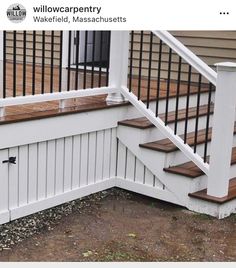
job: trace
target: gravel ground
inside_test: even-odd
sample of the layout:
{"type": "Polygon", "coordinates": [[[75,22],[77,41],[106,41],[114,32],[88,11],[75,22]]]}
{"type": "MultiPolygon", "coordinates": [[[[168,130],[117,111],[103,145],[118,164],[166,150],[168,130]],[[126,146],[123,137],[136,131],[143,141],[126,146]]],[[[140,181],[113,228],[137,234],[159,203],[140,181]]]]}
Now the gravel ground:
{"type": "Polygon", "coordinates": [[[112,189],[108,191],[102,191],[98,193],[63,204],[56,207],[39,212],[26,217],[24,217],[2,225],[0,225],[0,251],[12,249],[11,248],[15,245],[36,234],[44,230],[48,230],[49,231],[53,230],[55,226],[59,224],[61,219],[69,215],[73,212],[78,212],[79,214],[81,210],[92,205],[97,202],[100,201],[108,196],[116,195],[120,196],[124,196],[128,198],[130,194],[121,190],[115,189],[117,190],[112,189]]]}
{"type": "Polygon", "coordinates": [[[80,261],[106,261],[110,262],[117,261],[186,261],[190,262],[201,261],[226,261],[231,262],[236,260],[236,214],[221,220],[205,215],[192,212],[182,207],[115,188],[55,207],[12,222],[4,225],[0,226],[0,261],[16,262],[25,261],[55,261],[60,262],[67,261],[71,262],[80,261]]]}

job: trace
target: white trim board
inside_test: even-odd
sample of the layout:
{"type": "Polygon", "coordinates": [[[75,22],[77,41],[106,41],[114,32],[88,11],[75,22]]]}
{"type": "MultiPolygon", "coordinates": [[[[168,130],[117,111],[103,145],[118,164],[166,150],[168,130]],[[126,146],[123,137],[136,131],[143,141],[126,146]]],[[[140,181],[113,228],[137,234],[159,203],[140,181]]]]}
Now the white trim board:
{"type": "Polygon", "coordinates": [[[17,219],[43,210],[48,209],[73,200],[90,195],[91,194],[95,193],[115,187],[128,190],[165,201],[171,202],[178,205],[178,202],[173,195],[169,192],[153,187],[141,184],[138,184],[134,182],[128,181],[122,178],[113,177],[113,178],[108,179],[95,183],[96,184],[86,186],[60,194],[56,196],[41,200],[35,202],[21,207],[12,209],[4,214],[5,218],[1,217],[1,222],[5,221],[5,222],[17,219]]]}

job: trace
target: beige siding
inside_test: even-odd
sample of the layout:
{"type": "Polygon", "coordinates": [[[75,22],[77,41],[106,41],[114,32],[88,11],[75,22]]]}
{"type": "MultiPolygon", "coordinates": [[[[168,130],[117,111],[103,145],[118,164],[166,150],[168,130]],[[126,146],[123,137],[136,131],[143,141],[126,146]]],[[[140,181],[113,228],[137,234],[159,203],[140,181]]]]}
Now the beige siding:
{"type": "MultiPolygon", "coordinates": [[[[184,44],[204,61],[209,65],[213,67],[214,63],[218,62],[227,61],[236,61],[236,31],[172,31],[171,33],[184,44]]],[[[150,32],[145,31],[144,36],[142,70],[142,75],[147,77],[148,73],[148,68],[149,48],[150,32]]],[[[133,62],[135,67],[133,71],[134,76],[138,74],[139,58],[140,36],[140,32],[135,31],[134,40],[134,58],[133,62]]],[[[157,77],[158,56],[159,48],[159,39],[155,36],[153,40],[154,41],[152,59],[153,59],[152,68],[152,77],[157,77]]],[[[164,45],[162,60],[163,60],[161,76],[165,79],[167,77],[168,59],[168,47],[164,45]]],[[[171,69],[173,70],[172,74],[172,78],[176,79],[179,59],[177,55],[173,53],[172,60],[172,64],[171,69]]],[[[182,70],[182,79],[187,80],[188,65],[183,63],[182,70]]],[[[192,79],[196,81],[198,79],[198,75],[194,74],[197,72],[193,71],[192,79]]]]}
{"type": "MultiPolygon", "coordinates": [[[[31,31],[27,31],[26,58],[27,63],[31,63],[32,61],[33,49],[33,32],[31,31]]],[[[42,31],[36,31],[36,63],[39,64],[42,62],[42,31]]],[[[45,64],[50,64],[51,50],[51,32],[46,30],[45,35],[45,64]]],[[[17,41],[16,45],[17,49],[17,61],[20,62],[23,60],[23,31],[17,31],[17,41]]],[[[11,31],[7,31],[6,37],[7,53],[7,59],[12,61],[13,57],[13,32],[11,31]]],[[[60,38],[59,39],[60,33],[59,31],[55,31],[54,36],[54,64],[57,65],[59,64],[60,38]]]]}
{"type": "Polygon", "coordinates": [[[179,31],[175,31],[171,33],[188,47],[196,54],[201,57],[209,64],[213,64],[220,60],[222,61],[227,60],[227,61],[231,60],[236,61],[236,31],[185,31],[181,32],[179,31]]]}

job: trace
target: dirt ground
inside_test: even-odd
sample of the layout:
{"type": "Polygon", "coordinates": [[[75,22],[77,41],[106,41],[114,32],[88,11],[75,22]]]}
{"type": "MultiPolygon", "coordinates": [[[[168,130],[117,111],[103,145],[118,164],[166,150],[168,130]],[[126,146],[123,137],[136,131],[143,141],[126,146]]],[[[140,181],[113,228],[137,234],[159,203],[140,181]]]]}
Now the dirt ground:
{"type": "Polygon", "coordinates": [[[25,239],[21,242],[0,252],[0,261],[108,261],[222,261],[236,261],[236,215],[232,215],[226,219],[220,220],[205,215],[193,213],[181,207],[139,195],[116,190],[107,193],[105,198],[93,200],[87,200],[86,206],[81,209],[61,218],[52,225],[25,239]]]}

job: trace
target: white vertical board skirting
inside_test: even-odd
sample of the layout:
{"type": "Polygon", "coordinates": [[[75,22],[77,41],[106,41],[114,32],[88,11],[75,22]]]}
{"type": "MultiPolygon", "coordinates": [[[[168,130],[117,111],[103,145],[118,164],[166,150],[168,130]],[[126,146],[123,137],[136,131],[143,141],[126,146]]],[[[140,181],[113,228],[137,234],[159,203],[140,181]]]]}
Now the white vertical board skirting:
{"type": "MultiPolygon", "coordinates": [[[[46,196],[46,188],[47,170],[47,151],[46,142],[42,142],[38,143],[38,176],[37,187],[38,185],[37,194],[37,200],[40,200],[45,198],[46,196]]],[[[20,145],[19,149],[21,147],[20,145]]]]}
{"type": "Polygon", "coordinates": [[[111,157],[110,153],[111,149],[111,131],[109,129],[105,129],[107,130],[104,130],[103,141],[103,174],[103,180],[104,178],[106,179],[110,178],[110,163],[111,157]]]}
{"type": "Polygon", "coordinates": [[[125,178],[128,180],[134,181],[135,179],[135,174],[136,158],[133,153],[129,150],[127,150],[127,157],[126,164],[128,168],[126,170],[125,178]]]}
{"type": "Polygon", "coordinates": [[[126,155],[127,151],[125,146],[118,140],[117,142],[118,146],[117,151],[117,169],[116,176],[122,178],[126,177],[125,176],[126,170],[126,155]]]}
{"type": "Polygon", "coordinates": [[[55,176],[55,160],[56,156],[55,145],[55,140],[51,140],[47,142],[47,163],[46,182],[46,197],[49,197],[54,195],[55,176]]]}
{"type": "MultiPolygon", "coordinates": [[[[8,180],[8,174],[9,176],[8,165],[6,164],[1,164],[0,167],[0,176],[1,180],[0,195],[0,223],[8,221],[8,215],[6,215],[8,210],[8,187],[9,189],[8,180]]],[[[3,150],[1,151],[0,152],[0,163],[5,160],[8,159],[9,155],[7,154],[9,154],[8,150],[3,150]]]]}
{"type": "Polygon", "coordinates": [[[87,195],[84,193],[90,193],[95,192],[115,186],[121,187],[139,192],[151,196],[161,190],[161,196],[165,193],[164,186],[134,155],[122,142],[117,139],[117,128],[111,128],[72,136],[14,147],[7,149],[0,150],[0,171],[1,177],[0,200],[0,224],[29,214],[87,195]],[[16,156],[16,164],[1,163],[7,159],[11,156],[16,156]],[[121,180],[127,181],[128,185],[124,187],[124,183],[121,180]],[[145,188],[141,191],[139,191],[142,184],[145,188]]]}
{"type": "Polygon", "coordinates": [[[116,129],[111,128],[88,133],[51,140],[0,150],[0,171],[1,177],[0,200],[0,223],[10,220],[5,218],[9,211],[25,208],[31,204],[41,203],[44,201],[81,188],[89,186],[98,184],[104,180],[110,179],[110,177],[115,175],[116,163],[116,129]],[[2,163],[3,160],[7,160],[11,156],[16,156],[16,164],[2,163]]]}
{"type": "Polygon", "coordinates": [[[80,173],[81,166],[80,165],[80,157],[81,159],[80,152],[81,152],[80,145],[81,144],[80,142],[81,136],[79,135],[73,137],[73,146],[72,144],[73,149],[72,162],[72,189],[75,189],[79,187],[80,173]]]}
{"type": "MultiPolygon", "coordinates": [[[[18,160],[19,162],[19,169],[18,173],[19,179],[19,190],[18,194],[19,202],[19,206],[24,205],[28,203],[28,195],[29,179],[28,174],[29,176],[29,171],[28,167],[29,163],[28,149],[29,149],[27,145],[25,145],[19,147],[19,154],[17,162],[18,160]]],[[[13,165],[14,164],[9,164],[9,169],[11,165],[13,165]]]]}
{"type": "MultiPolygon", "coordinates": [[[[28,202],[33,202],[37,200],[37,174],[38,170],[37,161],[37,144],[33,143],[35,144],[30,144],[28,150],[29,148],[28,155],[29,162],[28,173],[28,202]]],[[[15,176],[17,175],[16,173],[15,176]]]]}
{"type": "Polygon", "coordinates": [[[144,185],[145,181],[145,167],[140,160],[136,158],[135,176],[135,181],[139,183],[143,183],[144,185]]]}
{"type": "Polygon", "coordinates": [[[88,167],[88,140],[89,142],[88,138],[89,134],[87,133],[81,135],[81,151],[80,155],[81,159],[80,164],[81,167],[80,172],[80,187],[87,185],[88,167]]]}
{"type": "Polygon", "coordinates": [[[88,151],[88,178],[87,183],[90,184],[95,183],[95,179],[96,161],[96,157],[97,149],[96,151],[97,137],[97,133],[95,132],[91,132],[93,133],[89,133],[88,151]]]}
{"type": "MultiPolygon", "coordinates": [[[[18,165],[18,160],[15,165],[11,165],[11,168],[9,168],[8,181],[9,179],[9,209],[11,209],[16,207],[19,205],[18,194],[19,183],[18,180],[18,170],[19,172],[18,165]]],[[[19,149],[18,147],[14,147],[9,149],[9,156],[14,156],[17,158],[15,159],[19,159],[18,154],[19,149]]],[[[6,164],[7,168],[9,167],[6,164]]]]}
{"type": "Polygon", "coordinates": [[[73,160],[72,162],[73,153],[73,149],[72,145],[73,145],[72,141],[72,137],[66,137],[64,140],[64,192],[70,191],[72,188],[72,172],[73,168],[72,166],[73,160]]]}
{"type": "Polygon", "coordinates": [[[103,178],[103,168],[104,150],[104,131],[100,131],[98,132],[97,133],[96,151],[96,172],[95,174],[96,182],[101,181],[103,178]]]}
{"type": "Polygon", "coordinates": [[[145,185],[156,188],[164,190],[165,188],[164,184],[154,176],[152,172],[138,159],[135,156],[119,139],[117,142],[118,145],[117,150],[117,172],[116,177],[139,184],[145,185]]]}
{"type": "Polygon", "coordinates": [[[55,167],[55,189],[54,191],[55,195],[59,194],[63,192],[63,188],[64,182],[63,183],[64,171],[64,138],[61,138],[56,140],[56,148],[55,167]]]}
{"type": "Polygon", "coordinates": [[[110,153],[110,162],[109,173],[109,177],[111,178],[116,176],[116,172],[117,158],[117,130],[116,128],[112,128],[111,130],[111,134],[110,153]]]}
{"type": "Polygon", "coordinates": [[[14,147],[7,149],[0,150],[0,171],[1,177],[0,200],[0,223],[6,222],[12,219],[30,214],[37,211],[60,204],[64,200],[73,200],[74,193],[78,193],[78,197],[83,196],[84,189],[89,189],[84,192],[90,192],[90,186],[92,192],[100,189],[104,189],[115,186],[119,187],[120,183],[116,184],[116,177],[121,178],[125,181],[132,183],[132,189],[135,189],[135,184],[147,186],[148,194],[151,188],[164,190],[164,187],[144,165],[117,138],[116,128],[111,128],[77,135],[14,147]],[[16,157],[16,164],[2,163],[3,160],[7,160],[11,156],[16,157]],[[104,180],[104,187],[101,185],[104,180]],[[107,182],[111,179],[111,183],[107,182]]]}

